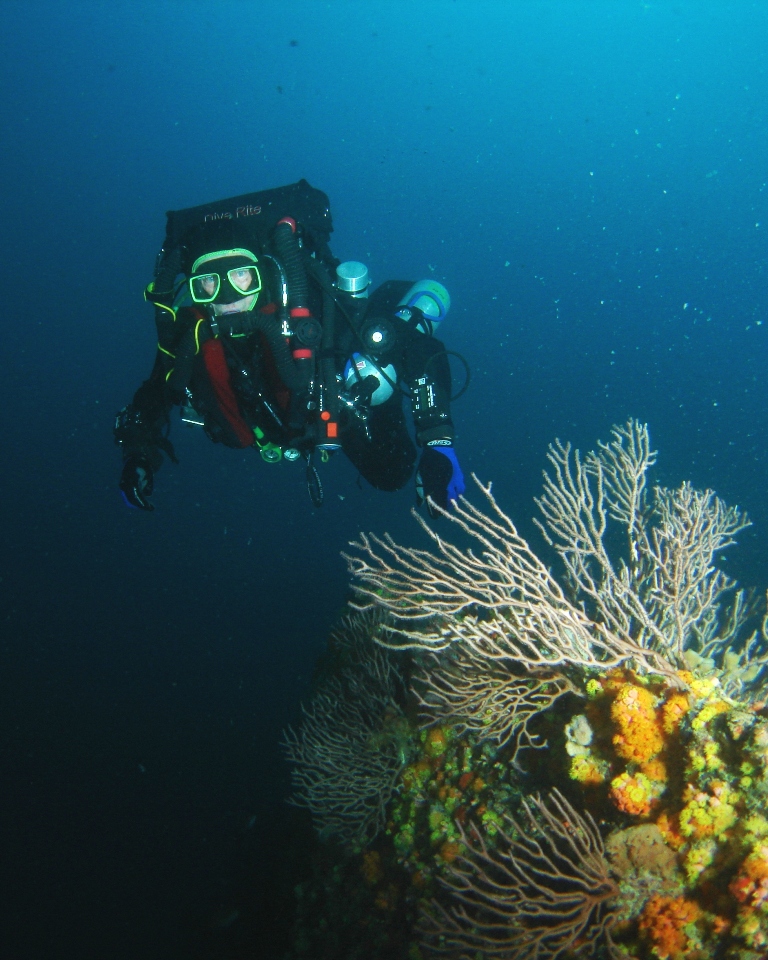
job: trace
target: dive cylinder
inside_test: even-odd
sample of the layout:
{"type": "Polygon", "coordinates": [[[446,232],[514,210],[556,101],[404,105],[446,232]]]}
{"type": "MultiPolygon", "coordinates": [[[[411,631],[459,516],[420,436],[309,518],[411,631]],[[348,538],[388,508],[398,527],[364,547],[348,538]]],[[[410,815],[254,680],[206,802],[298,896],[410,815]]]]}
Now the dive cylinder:
{"type": "Polygon", "coordinates": [[[353,393],[357,384],[372,375],[379,382],[370,397],[370,406],[377,406],[387,401],[393,395],[393,385],[397,380],[397,372],[392,364],[382,367],[377,366],[371,359],[356,352],[347,363],[344,372],[344,378],[345,388],[348,393],[353,393]],[[382,376],[382,371],[388,379],[382,376]]]}
{"type": "Polygon", "coordinates": [[[418,320],[416,327],[420,332],[430,335],[434,335],[442,321],[446,316],[450,308],[450,296],[447,290],[441,283],[428,279],[424,279],[414,283],[398,304],[396,315],[407,322],[415,316],[415,310],[420,311],[422,315],[418,320]]]}
{"type": "Polygon", "coordinates": [[[367,265],[357,261],[344,261],[336,269],[336,288],[349,293],[356,299],[367,298],[371,281],[367,265]]]}

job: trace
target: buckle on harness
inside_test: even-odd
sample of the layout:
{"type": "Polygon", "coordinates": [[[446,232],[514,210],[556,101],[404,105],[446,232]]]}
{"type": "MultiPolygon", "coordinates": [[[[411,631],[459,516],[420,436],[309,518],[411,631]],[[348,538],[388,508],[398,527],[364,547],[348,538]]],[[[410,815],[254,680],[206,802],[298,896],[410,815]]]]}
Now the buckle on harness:
{"type": "Polygon", "coordinates": [[[204,427],[204,418],[199,414],[194,405],[193,396],[190,388],[185,388],[185,398],[180,408],[180,415],[182,422],[186,425],[192,427],[197,426],[204,427]]]}

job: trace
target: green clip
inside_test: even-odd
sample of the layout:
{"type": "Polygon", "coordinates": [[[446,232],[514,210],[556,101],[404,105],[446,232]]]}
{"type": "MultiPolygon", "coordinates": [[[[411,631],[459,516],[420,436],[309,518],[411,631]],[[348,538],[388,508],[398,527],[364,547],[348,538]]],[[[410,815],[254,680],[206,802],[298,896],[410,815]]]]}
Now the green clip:
{"type": "Polygon", "coordinates": [[[276,463],[280,461],[283,455],[281,447],[269,441],[265,441],[265,434],[259,427],[255,427],[253,430],[257,447],[263,460],[268,463],[276,463]]]}

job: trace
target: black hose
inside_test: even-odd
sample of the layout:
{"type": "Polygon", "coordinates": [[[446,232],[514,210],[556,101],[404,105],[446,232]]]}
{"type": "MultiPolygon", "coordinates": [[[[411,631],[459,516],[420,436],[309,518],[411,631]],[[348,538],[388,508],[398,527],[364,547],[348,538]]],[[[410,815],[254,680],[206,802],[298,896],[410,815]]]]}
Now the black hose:
{"type": "MultiPolygon", "coordinates": [[[[295,232],[295,222],[283,220],[276,225],[273,234],[274,247],[285,273],[291,317],[299,316],[299,311],[309,313],[309,297],[308,280],[303,256],[298,237],[295,232]]],[[[315,357],[312,351],[309,361],[294,366],[290,382],[284,378],[281,362],[275,357],[278,368],[286,384],[291,390],[291,411],[289,419],[292,425],[297,426],[305,421],[308,400],[315,376],[315,357]]],[[[288,356],[293,364],[293,358],[289,351],[288,356]]]]}
{"type": "MultiPolygon", "coordinates": [[[[455,351],[445,350],[444,353],[446,357],[454,357],[463,365],[465,374],[464,382],[460,389],[449,397],[450,402],[453,402],[461,397],[468,389],[471,381],[471,369],[469,363],[463,355],[455,351]]],[[[425,374],[429,369],[431,363],[441,355],[436,353],[427,358],[424,368],[425,374]]]]}
{"type": "Polygon", "coordinates": [[[290,304],[291,308],[309,306],[308,283],[301,250],[297,237],[290,223],[281,220],[275,228],[273,237],[275,250],[285,269],[288,287],[290,304]]]}
{"type": "Polygon", "coordinates": [[[297,367],[291,354],[290,346],[282,333],[278,317],[273,314],[253,314],[253,330],[262,333],[269,346],[281,380],[291,392],[300,392],[306,388],[306,377],[297,367]]]}
{"type": "Polygon", "coordinates": [[[176,348],[173,368],[167,379],[168,387],[175,393],[181,393],[189,386],[194,358],[202,344],[213,336],[208,318],[202,321],[196,317],[179,342],[176,348]]]}
{"type": "Polygon", "coordinates": [[[324,287],[322,291],[323,301],[323,318],[320,363],[321,380],[325,388],[325,399],[326,409],[330,412],[332,420],[337,421],[339,413],[339,392],[336,378],[335,339],[335,299],[324,287]]]}

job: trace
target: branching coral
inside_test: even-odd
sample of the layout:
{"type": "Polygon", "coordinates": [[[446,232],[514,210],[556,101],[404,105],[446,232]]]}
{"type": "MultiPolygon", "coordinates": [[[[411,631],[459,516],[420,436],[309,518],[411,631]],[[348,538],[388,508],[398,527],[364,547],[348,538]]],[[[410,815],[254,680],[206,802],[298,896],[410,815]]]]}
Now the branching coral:
{"type": "MultiPolygon", "coordinates": [[[[687,651],[686,656],[701,673],[707,665],[717,671],[724,693],[732,698],[752,699],[764,685],[768,663],[768,612],[763,619],[760,634],[756,631],[742,644],[735,647],[723,644],[717,636],[703,643],[699,652],[687,651]]],[[[748,618],[752,607],[744,590],[736,592],[731,617],[732,622],[741,622],[748,618]]]]}
{"type": "Polygon", "coordinates": [[[536,797],[523,803],[524,823],[507,816],[505,828],[498,830],[492,847],[476,827],[461,836],[464,847],[454,860],[443,884],[450,894],[448,907],[435,900],[422,917],[421,926],[424,948],[434,955],[512,958],[519,960],[553,960],[579,947],[593,947],[601,940],[610,940],[619,888],[611,876],[599,832],[589,813],[581,817],[557,790],[544,799],[536,797]]]}
{"type": "Polygon", "coordinates": [[[512,661],[529,670],[555,670],[567,667],[606,669],[632,660],[645,670],[665,674],[674,685],[679,682],[673,666],[656,651],[641,647],[627,631],[617,632],[589,618],[579,606],[571,601],[545,564],[537,556],[493,498],[490,483],[487,487],[474,478],[487,501],[486,513],[462,497],[450,511],[437,511],[476,542],[481,554],[459,548],[434,532],[417,514],[417,519],[433,542],[434,552],[400,546],[390,538],[363,534],[355,545],[359,555],[346,557],[354,578],[355,606],[359,609],[384,608],[391,620],[377,638],[380,643],[401,649],[442,650],[458,642],[486,659],[512,661]]]}
{"type": "Polygon", "coordinates": [[[405,760],[403,746],[405,719],[398,701],[402,680],[389,655],[373,643],[369,633],[373,622],[368,616],[344,618],[334,638],[346,651],[348,666],[328,681],[303,710],[304,719],[298,733],[288,727],[283,742],[287,758],[294,766],[291,774],[294,788],[292,803],[309,808],[319,833],[351,846],[365,845],[382,829],[387,804],[392,795],[405,760]]]}
{"type": "Polygon", "coordinates": [[[744,628],[751,612],[742,592],[736,592],[736,583],[714,564],[717,555],[735,542],[735,535],[751,523],[738,507],[729,507],[710,490],[700,492],[687,483],[674,490],[656,486],[648,496],[646,474],[657,458],[651,449],[647,426],[631,419],[626,425],[612,427],[613,439],[583,457],[568,444],[557,441],[548,450],[554,474],[545,474],[544,494],[536,501],[545,519],[538,527],[563,560],[569,581],[594,617],[617,635],[630,637],[645,648],[658,651],[679,666],[684,666],[686,649],[714,659],[722,666],[725,653],[736,642],[745,644],[744,628]],[[612,558],[607,548],[611,521],[623,532],[627,546],[626,557],[612,558]],[[726,599],[735,593],[735,599],[728,606],[726,599]]]}
{"type": "Polygon", "coordinates": [[[422,658],[412,680],[412,687],[418,698],[421,718],[427,724],[452,721],[459,735],[471,731],[482,740],[491,740],[500,745],[512,742],[514,761],[522,748],[547,746],[541,737],[530,731],[530,721],[568,692],[577,693],[577,688],[564,674],[547,669],[523,673],[511,662],[485,656],[481,646],[457,645],[439,653],[429,653],[422,658]]]}

